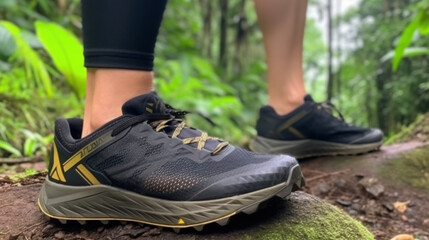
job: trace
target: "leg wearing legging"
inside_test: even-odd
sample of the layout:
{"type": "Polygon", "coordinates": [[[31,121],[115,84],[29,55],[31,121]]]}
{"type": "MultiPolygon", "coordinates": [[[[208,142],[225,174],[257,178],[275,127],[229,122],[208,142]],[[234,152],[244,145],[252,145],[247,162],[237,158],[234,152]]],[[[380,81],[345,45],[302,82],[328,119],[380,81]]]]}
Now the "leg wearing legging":
{"type": "Polygon", "coordinates": [[[278,114],[282,115],[290,112],[303,103],[303,99],[306,93],[303,76],[303,68],[302,64],[303,54],[303,40],[306,16],[307,0],[255,0],[255,5],[259,23],[263,36],[268,68],[267,76],[268,84],[268,96],[269,94],[268,104],[274,108],[278,114]]]}
{"type": "Polygon", "coordinates": [[[155,43],[167,0],[82,0],[82,9],[84,44],[85,65],[87,69],[87,87],[84,118],[83,137],[89,134],[105,123],[121,115],[121,106],[129,99],[135,96],[149,92],[153,90],[153,64],[155,43]]]}

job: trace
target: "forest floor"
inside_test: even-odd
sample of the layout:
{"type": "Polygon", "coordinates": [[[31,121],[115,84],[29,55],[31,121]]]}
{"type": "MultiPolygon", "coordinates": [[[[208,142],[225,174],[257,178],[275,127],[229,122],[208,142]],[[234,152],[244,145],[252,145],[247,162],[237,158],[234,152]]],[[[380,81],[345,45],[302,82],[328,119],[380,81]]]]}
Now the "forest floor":
{"type": "MultiPolygon", "coordinates": [[[[425,172],[424,167],[429,168],[429,163],[419,163],[414,160],[406,160],[415,152],[428,151],[420,154],[426,158],[429,154],[429,145],[424,141],[416,140],[382,147],[381,150],[364,155],[315,158],[302,160],[301,165],[308,185],[302,190],[317,196],[342,209],[351,216],[360,221],[372,232],[377,239],[390,239],[399,234],[410,234],[421,240],[429,240],[429,172],[425,172]],[[417,169],[407,169],[400,163],[406,161],[414,162],[413,166],[417,169]],[[421,182],[420,173],[426,178],[427,182],[421,182]]],[[[63,225],[57,221],[44,218],[36,204],[37,195],[45,178],[45,174],[40,173],[16,182],[12,181],[4,172],[0,177],[0,239],[235,239],[234,232],[243,231],[242,221],[255,221],[249,225],[258,228],[258,217],[254,218],[240,219],[223,228],[211,223],[203,232],[197,232],[193,229],[186,229],[178,235],[170,229],[165,229],[132,223],[114,222],[104,225],[99,222],[91,222],[82,226],[78,223],[73,221],[63,225]],[[220,238],[213,237],[217,234],[227,234],[220,238]]],[[[7,167],[20,170],[30,167],[38,169],[45,169],[44,162],[38,163],[12,165],[7,167]]]]}

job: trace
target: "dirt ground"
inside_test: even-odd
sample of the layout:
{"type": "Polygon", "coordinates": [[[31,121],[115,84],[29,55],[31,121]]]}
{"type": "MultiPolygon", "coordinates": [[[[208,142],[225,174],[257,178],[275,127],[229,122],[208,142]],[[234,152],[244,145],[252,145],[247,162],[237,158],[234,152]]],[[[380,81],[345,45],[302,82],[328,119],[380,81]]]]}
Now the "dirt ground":
{"type": "MultiPolygon", "coordinates": [[[[328,157],[302,160],[301,164],[308,184],[303,190],[319,197],[341,208],[351,216],[359,220],[375,235],[376,239],[389,239],[399,234],[410,234],[421,240],[429,240],[429,193],[400,182],[392,181],[384,176],[380,176],[380,171],[387,162],[392,161],[402,154],[427,144],[420,141],[416,141],[383,147],[380,151],[358,156],[328,157]]],[[[99,222],[93,222],[83,225],[73,221],[63,225],[55,220],[48,220],[40,212],[36,204],[37,195],[44,180],[44,174],[39,174],[32,177],[16,182],[11,181],[8,176],[0,175],[0,239],[179,239],[208,239],[212,239],[213,234],[224,234],[222,239],[234,239],[234,232],[244,231],[246,227],[258,227],[258,217],[239,217],[231,224],[223,228],[213,224],[205,228],[203,232],[197,232],[193,229],[187,229],[178,235],[170,229],[165,229],[132,223],[116,222],[109,222],[106,226],[99,222]]],[[[270,218],[269,213],[256,213],[265,214],[262,218],[270,218]]],[[[37,163],[39,169],[41,164],[37,163]]]]}

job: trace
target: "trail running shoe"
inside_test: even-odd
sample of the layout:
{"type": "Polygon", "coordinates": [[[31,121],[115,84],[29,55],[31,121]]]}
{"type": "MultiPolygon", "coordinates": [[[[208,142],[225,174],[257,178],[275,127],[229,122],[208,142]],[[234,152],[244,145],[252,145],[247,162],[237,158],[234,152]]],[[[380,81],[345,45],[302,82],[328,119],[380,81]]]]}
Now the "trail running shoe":
{"type": "Polygon", "coordinates": [[[332,155],[343,155],[365,153],[377,149],[382,145],[383,137],[382,131],[378,129],[357,127],[346,123],[339,112],[339,117],[335,117],[332,112],[335,108],[331,103],[315,103],[309,94],[304,99],[304,104],[299,107],[290,113],[282,116],[277,115],[274,109],[269,106],[265,106],[260,109],[260,116],[256,127],[258,135],[254,138],[250,145],[251,149],[257,152],[276,154],[282,153],[291,155],[298,158],[332,155]]]}
{"type": "Polygon", "coordinates": [[[235,147],[220,139],[208,136],[205,132],[192,128],[187,128],[180,117],[185,113],[166,106],[154,92],[128,100],[122,107],[123,115],[113,120],[85,138],[81,138],[82,119],[57,119],[55,129],[55,137],[52,158],[48,171],[48,175],[40,193],[38,203],[43,213],[64,223],[68,220],[84,221],[89,220],[126,220],[173,228],[195,227],[199,231],[203,225],[214,222],[224,226],[228,221],[229,217],[240,212],[251,214],[256,211],[260,203],[274,196],[287,197],[295,185],[299,187],[304,184],[299,165],[293,157],[282,155],[275,156],[254,153],[235,147]]]}

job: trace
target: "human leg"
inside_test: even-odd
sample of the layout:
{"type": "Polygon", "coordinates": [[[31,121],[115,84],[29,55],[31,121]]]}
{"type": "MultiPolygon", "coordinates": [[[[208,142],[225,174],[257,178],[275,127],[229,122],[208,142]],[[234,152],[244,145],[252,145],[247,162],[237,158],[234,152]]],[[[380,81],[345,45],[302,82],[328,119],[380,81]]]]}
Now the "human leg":
{"type": "Polygon", "coordinates": [[[135,21],[136,15],[151,15],[154,11],[159,13],[154,19],[159,19],[161,0],[83,0],[84,38],[86,66],[91,68],[88,72],[88,90],[86,116],[88,135],[82,137],[82,119],[61,119],[56,120],[53,152],[47,178],[41,190],[38,202],[41,210],[45,215],[64,221],[71,220],[127,220],[174,228],[194,227],[200,231],[205,224],[215,222],[224,226],[228,221],[229,217],[239,212],[252,213],[256,211],[260,203],[275,196],[286,197],[296,187],[304,184],[297,160],[289,156],[266,155],[253,153],[233,146],[223,140],[209,136],[204,132],[194,128],[187,127],[182,119],[184,112],[176,110],[163,103],[155,92],[140,94],[152,89],[152,74],[145,77],[144,72],[150,73],[153,56],[143,47],[154,42],[145,43],[146,37],[137,37],[143,25],[160,26],[152,18],[145,21],[135,21]],[[123,24],[114,23],[112,28],[107,22],[117,20],[123,24]],[[102,17],[90,14],[103,12],[102,17]],[[139,95],[127,100],[130,95],[139,95]]]}
{"type": "Polygon", "coordinates": [[[255,151],[269,153],[283,153],[290,154],[296,157],[307,157],[327,155],[356,154],[370,151],[378,148],[382,145],[383,133],[378,129],[372,129],[353,126],[346,123],[342,117],[335,117],[331,112],[336,110],[331,103],[315,103],[310,95],[306,95],[303,77],[302,59],[303,51],[303,39],[307,4],[307,0],[255,0],[255,4],[261,29],[263,36],[268,68],[268,106],[261,107],[259,119],[256,126],[258,135],[249,146],[255,151]]]}
{"type": "Polygon", "coordinates": [[[141,94],[147,93],[153,90],[153,68],[154,50],[159,27],[167,0],[153,1],[142,1],[138,2],[132,1],[126,4],[119,4],[114,0],[82,0],[82,6],[85,58],[85,65],[88,69],[87,78],[87,90],[84,119],[83,136],[87,135],[109,121],[121,115],[121,106],[129,99],[141,94]],[[135,28],[136,23],[140,28],[135,28]]]}
{"type": "Polygon", "coordinates": [[[303,59],[303,41],[306,16],[307,0],[255,0],[255,5],[260,27],[263,34],[264,45],[266,52],[266,58],[268,69],[267,75],[268,89],[268,105],[272,106],[278,114],[283,115],[290,112],[302,104],[306,93],[303,76],[302,57],[303,59]]]}

